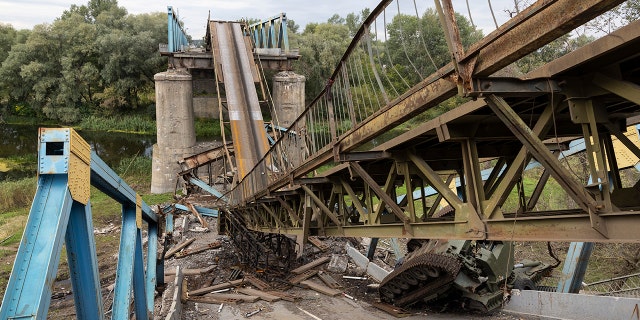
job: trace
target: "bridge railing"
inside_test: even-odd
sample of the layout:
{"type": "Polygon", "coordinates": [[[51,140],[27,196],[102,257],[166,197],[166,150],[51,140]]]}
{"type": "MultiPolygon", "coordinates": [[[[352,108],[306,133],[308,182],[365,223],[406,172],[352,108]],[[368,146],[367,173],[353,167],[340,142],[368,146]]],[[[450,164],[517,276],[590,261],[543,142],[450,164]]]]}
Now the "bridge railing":
{"type": "MultiPolygon", "coordinates": [[[[333,160],[339,160],[339,154],[354,150],[366,144],[370,147],[393,137],[394,127],[397,134],[404,132],[403,124],[408,121],[420,122],[456,106],[459,101],[446,101],[469,89],[472,72],[487,76],[505,67],[526,54],[544,45],[581,23],[578,19],[566,23],[561,27],[548,28],[524,43],[520,51],[511,46],[488,61],[475,61],[480,51],[496,47],[495,41],[537,13],[562,9],[548,7],[545,1],[539,1],[521,10],[519,15],[495,30],[491,24],[485,28],[493,31],[484,38],[477,24],[481,20],[455,13],[450,1],[437,1],[436,5],[408,3],[396,0],[382,1],[363,22],[324,88],[256,166],[232,193],[231,203],[248,201],[259,192],[266,192],[259,182],[266,178],[266,184],[278,188],[286,185],[285,181],[295,176],[309,176],[333,160]]],[[[461,12],[472,12],[471,7],[454,8],[461,12]]],[[[489,5],[485,12],[499,12],[489,5]]],[[[494,14],[496,23],[500,17],[494,14]]]]}
{"type": "Polygon", "coordinates": [[[167,52],[178,52],[183,51],[188,45],[188,39],[184,30],[177,16],[174,12],[172,6],[167,7],[168,16],[168,39],[167,52]]]}
{"type": "Polygon", "coordinates": [[[283,53],[288,53],[289,49],[288,30],[286,13],[280,13],[282,14],[257,23],[249,25],[248,29],[256,49],[281,49],[283,53]]]}

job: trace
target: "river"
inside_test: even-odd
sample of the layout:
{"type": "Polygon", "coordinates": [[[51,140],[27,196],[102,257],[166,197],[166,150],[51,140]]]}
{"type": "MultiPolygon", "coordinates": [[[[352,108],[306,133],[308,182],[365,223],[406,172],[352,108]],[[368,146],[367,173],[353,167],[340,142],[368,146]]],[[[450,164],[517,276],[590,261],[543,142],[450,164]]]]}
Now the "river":
{"type": "MultiPolygon", "coordinates": [[[[7,179],[18,179],[23,177],[35,175],[38,130],[39,126],[29,125],[23,125],[1,124],[0,129],[0,181],[7,179]],[[16,166],[11,164],[15,162],[15,158],[28,163],[33,162],[33,165],[16,166]]],[[[109,166],[113,167],[119,164],[120,159],[137,155],[151,158],[152,146],[156,141],[155,135],[144,135],[96,131],[81,131],[80,134],[109,166]]]]}

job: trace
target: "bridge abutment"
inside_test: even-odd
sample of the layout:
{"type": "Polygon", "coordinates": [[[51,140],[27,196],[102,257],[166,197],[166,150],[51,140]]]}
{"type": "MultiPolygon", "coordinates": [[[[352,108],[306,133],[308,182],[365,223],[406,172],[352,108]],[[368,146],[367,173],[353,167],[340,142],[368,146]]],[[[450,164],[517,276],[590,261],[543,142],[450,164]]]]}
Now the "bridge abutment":
{"type": "Polygon", "coordinates": [[[177,161],[192,154],[196,143],[194,121],[192,78],[190,72],[179,70],[168,70],[154,76],[155,83],[156,103],[157,144],[153,146],[153,167],[151,187],[151,193],[164,193],[173,191],[176,186],[177,180],[176,173],[181,171],[177,161]]]}

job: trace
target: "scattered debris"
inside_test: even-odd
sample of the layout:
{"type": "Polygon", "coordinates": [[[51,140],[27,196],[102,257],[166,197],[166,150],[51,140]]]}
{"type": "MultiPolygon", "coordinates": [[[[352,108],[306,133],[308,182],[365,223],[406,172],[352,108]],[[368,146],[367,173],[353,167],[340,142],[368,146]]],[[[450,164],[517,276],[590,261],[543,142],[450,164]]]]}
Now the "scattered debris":
{"type": "Polygon", "coordinates": [[[247,318],[252,316],[262,311],[263,309],[264,308],[259,308],[259,309],[249,312],[245,314],[245,318],[246,316],[247,318]]]}
{"type": "Polygon", "coordinates": [[[223,244],[219,241],[215,241],[206,245],[194,248],[189,250],[185,250],[181,252],[177,253],[175,253],[175,257],[178,258],[183,258],[183,257],[203,252],[208,250],[220,248],[223,244]]]}
{"type": "Polygon", "coordinates": [[[168,251],[167,251],[165,255],[165,259],[167,259],[171,257],[176,253],[184,248],[188,246],[195,241],[195,238],[191,238],[178,244],[168,251]]]}
{"type": "Polygon", "coordinates": [[[224,305],[224,303],[220,304],[220,305],[217,311],[219,314],[221,312],[224,305]]]}
{"type": "Polygon", "coordinates": [[[325,256],[315,260],[291,271],[291,273],[296,274],[300,274],[306,271],[315,267],[323,264],[329,261],[330,259],[331,258],[325,256]]]}
{"type": "Polygon", "coordinates": [[[343,279],[361,280],[366,280],[369,278],[365,277],[351,276],[342,276],[343,279]]]}
{"type": "Polygon", "coordinates": [[[207,228],[200,227],[196,226],[195,228],[189,229],[189,231],[194,232],[209,232],[209,229],[207,228]]]}
{"type": "Polygon", "coordinates": [[[109,224],[109,225],[101,229],[94,229],[94,235],[111,233],[112,232],[118,231],[120,228],[117,226],[113,224],[109,224]]]}

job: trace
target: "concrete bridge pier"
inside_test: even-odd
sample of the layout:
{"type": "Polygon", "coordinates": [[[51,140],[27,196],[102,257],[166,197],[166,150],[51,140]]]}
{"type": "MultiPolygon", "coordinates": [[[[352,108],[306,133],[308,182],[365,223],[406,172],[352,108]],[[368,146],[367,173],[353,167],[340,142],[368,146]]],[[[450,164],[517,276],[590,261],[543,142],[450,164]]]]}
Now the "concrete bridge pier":
{"type": "Polygon", "coordinates": [[[177,181],[176,173],[181,171],[177,161],[193,154],[196,142],[193,105],[192,80],[191,74],[185,70],[177,70],[171,69],[165,72],[159,73],[154,76],[155,83],[156,103],[157,143],[153,147],[153,167],[151,187],[151,193],[164,193],[174,191],[177,181]]]}
{"type": "Polygon", "coordinates": [[[273,101],[277,118],[280,126],[288,128],[292,125],[294,121],[302,112],[305,106],[305,77],[297,74],[292,71],[281,71],[274,75],[273,80],[273,101]]]}
{"type": "MultiPolygon", "coordinates": [[[[299,115],[304,111],[305,105],[305,77],[297,74],[292,71],[281,71],[273,76],[273,88],[272,97],[277,120],[280,126],[287,128],[291,127],[299,115]]],[[[286,147],[288,159],[296,166],[300,164],[304,158],[305,146],[303,137],[299,139],[290,139],[289,143],[293,144],[286,147]]],[[[299,133],[303,132],[302,128],[293,127],[292,130],[299,133]]]]}

